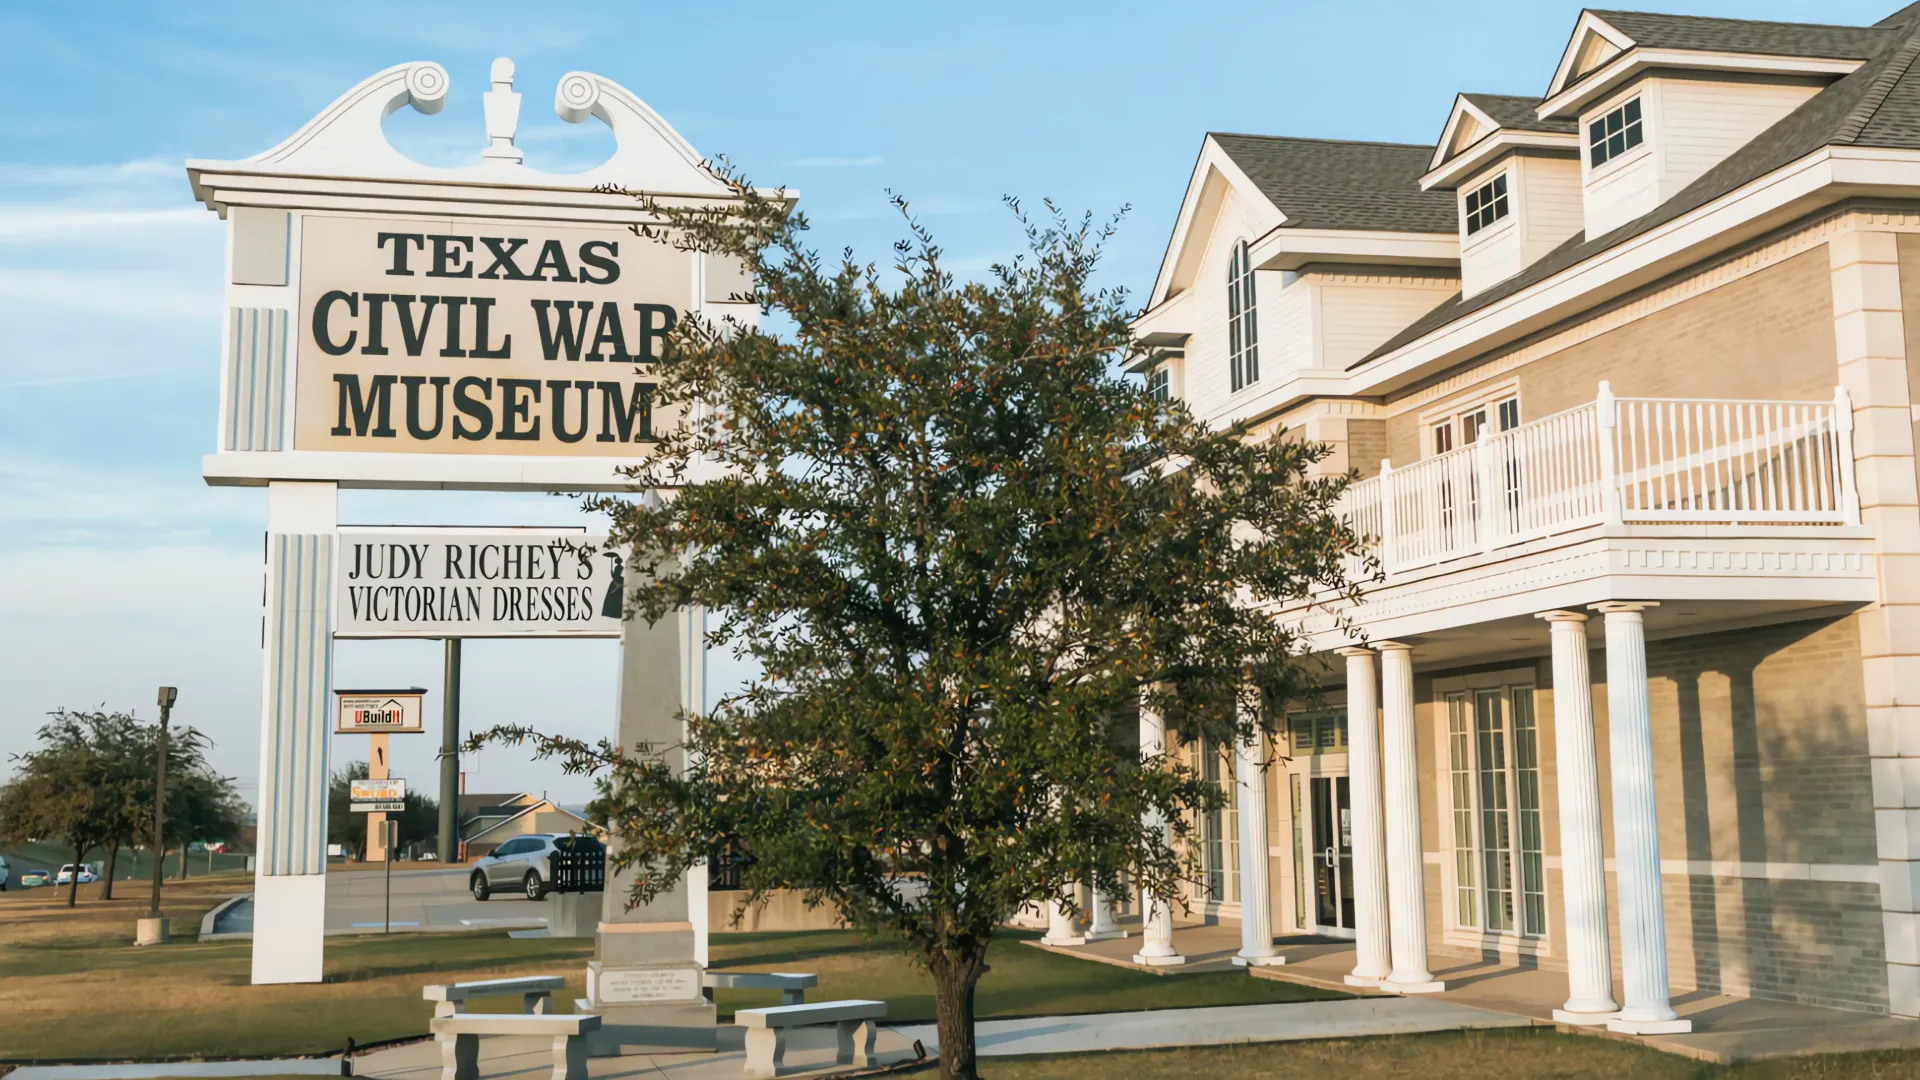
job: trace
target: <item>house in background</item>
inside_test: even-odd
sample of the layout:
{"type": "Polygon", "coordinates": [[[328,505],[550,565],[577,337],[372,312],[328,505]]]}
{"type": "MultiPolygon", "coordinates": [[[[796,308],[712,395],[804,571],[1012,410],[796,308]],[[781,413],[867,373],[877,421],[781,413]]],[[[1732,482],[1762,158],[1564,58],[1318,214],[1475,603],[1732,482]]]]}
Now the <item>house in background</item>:
{"type": "Polygon", "coordinates": [[[1274,930],[1354,939],[1345,980],[1403,993],[1446,993],[1435,971],[1475,960],[1565,974],[1556,1019],[1646,1035],[1686,1031],[1672,998],[1686,991],[1920,1017],[1920,492],[1914,446],[1920,415],[1920,3],[1869,26],[1822,26],[1602,11],[1581,14],[1539,97],[1460,93],[1432,146],[1216,134],[1204,138],[1149,304],[1136,323],[1146,384],[1213,424],[1247,423],[1254,437],[1305,437],[1331,446],[1328,472],[1359,472],[1342,512],[1370,539],[1383,571],[1344,626],[1304,608],[1274,613],[1301,625],[1331,673],[1327,710],[1270,717],[1274,743],[1256,750],[1170,744],[1232,800],[1201,827],[1196,911],[1242,927],[1244,960],[1267,963],[1274,930]]]}
{"type": "Polygon", "coordinates": [[[601,832],[579,813],[560,806],[545,797],[527,793],[463,793],[459,797],[459,833],[466,858],[471,859],[486,855],[501,844],[517,836],[540,833],[556,834],[601,832]]]}

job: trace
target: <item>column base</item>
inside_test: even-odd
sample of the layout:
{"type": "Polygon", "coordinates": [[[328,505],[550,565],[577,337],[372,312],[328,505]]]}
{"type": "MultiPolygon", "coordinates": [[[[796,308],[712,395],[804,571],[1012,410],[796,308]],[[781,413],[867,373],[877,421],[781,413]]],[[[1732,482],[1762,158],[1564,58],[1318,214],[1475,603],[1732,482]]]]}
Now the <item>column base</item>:
{"type": "Polygon", "coordinates": [[[305,875],[258,875],[254,882],[254,936],[251,943],[251,983],[255,985],[305,983],[320,983],[323,979],[326,878],[325,873],[305,875]]]}
{"type": "Polygon", "coordinates": [[[1690,1033],[1693,1029],[1691,1021],[1683,1018],[1676,1018],[1668,1020],[1627,1020],[1616,1016],[1607,1019],[1606,1024],[1607,1029],[1612,1032],[1636,1035],[1662,1035],[1690,1033]]]}
{"type": "Polygon", "coordinates": [[[1363,976],[1352,974],[1346,974],[1343,981],[1347,985],[1366,988],[1376,988],[1382,985],[1383,980],[1377,977],[1363,976]]]}
{"type": "Polygon", "coordinates": [[[1116,928],[1111,930],[1091,931],[1084,935],[1086,941],[1090,942],[1108,940],[1125,939],[1129,934],[1123,929],[1116,928]]]}
{"type": "Polygon", "coordinates": [[[1286,957],[1277,954],[1273,955],[1249,957],[1237,955],[1231,959],[1234,966],[1247,967],[1257,967],[1280,966],[1286,964],[1286,957]]]}
{"type": "Polygon", "coordinates": [[[1160,955],[1149,955],[1141,953],[1132,956],[1132,962],[1138,965],[1155,967],[1172,966],[1178,966],[1186,963],[1186,958],[1180,954],[1160,955]]]}
{"type": "Polygon", "coordinates": [[[1089,938],[1077,935],[1061,938],[1043,937],[1039,943],[1053,947],[1067,947],[1085,944],[1089,938]]]}
{"type": "Polygon", "coordinates": [[[1377,988],[1390,993],[1404,995],[1412,995],[1444,992],[1447,984],[1442,980],[1431,980],[1423,982],[1398,982],[1388,979],[1380,982],[1377,988]]]}
{"type": "Polygon", "coordinates": [[[1606,1026],[1616,1015],[1613,1011],[1601,1012],[1580,1012],[1557,1008],[1552,1011],[1552,1019],[1557,1023],[1578,1026],[1606,1026]]]}

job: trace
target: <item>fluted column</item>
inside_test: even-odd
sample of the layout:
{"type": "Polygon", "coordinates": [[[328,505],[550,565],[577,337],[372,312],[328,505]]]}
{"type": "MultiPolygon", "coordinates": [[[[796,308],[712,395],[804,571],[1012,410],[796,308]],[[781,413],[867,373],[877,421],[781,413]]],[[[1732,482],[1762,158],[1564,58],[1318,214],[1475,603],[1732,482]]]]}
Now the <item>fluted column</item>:
{"type": "MultiPolygon", "coordinates": [[[[1171,966],[1184,964],[1186,958],[1178,953],[1173,944],[1173,921],[1169,899],[1153,895],[1143,886],[1140,891],[1143,929],[1141,950],[1132,957],[1134,963],[1151,966],[1171,966]]],[[[1165,729],[1163,717],[1143,699],[1139,713],[1139,734],[1140,752],[1143,762],[1161,757],[1165,748],[1165,729]]],[[[1149,812],[1146,818],[1147,829],[1161,829],[1164,837],[1167,824],[1156,812],[1149,812]]]]}
{"type": "Polygon", "coordinates": [[[1127,933],[1118,925],[1111,894],[1096,884],[1091,887],[1090,925],[1085,935],[1087,942],[1125,938],[1127,933]]]}
{"type": "Polygon", "coordinates": [[[1445,989],[1444,982],[1434,980],[1428,965],[1425,920],[1424,864],[1421,829],[1411,647],[1399,642],[1380,642],[1379,648],[1382,672],[1382,744],[1384,829],[1390,918],[1391,971],[1381,988],[1403,994],[1439,992],[1445,989]]]}
{"type": "Polygon", "coordinates": [[[1261,726],[1261,705],[1258,692],[1249,687],[1241,697],[1242,726],[1252,725],[1257,731],[1253,738],[1236,744],[1236,769],[1242,945],[1233,962],[1240,966],[1272,966],[1286,963],[1274,948],[1271,909],[1271,882],[1266,775],[1266,738],[1261,726]]]}
{"type": "Polygon", "coordinates": [[[1616,882],[1620,903],[1624,1006],[1607,1024],[1610,1030],[1636,1034],[1665,1034],[1691,1031],[1691,1022],[1678,1018],[1669,1001],[1654,766],[1647,685],[1643,611],[1655,603],[1611,602],[1592,606],[1605,614],[1607,690],[1616,882]]]}
{"type": "Polygon", "coordinates": [[[1048,902],[1048,929],[1042,940],[1043,944],[1058,946],[1070,946],[1084,944],[1087,938],[1077,933],[1076,923],[1064,900],[1056,898],[1048,902]]]}
{"type": "Polygon", "coordinates": [[[1550,625],[1564,923],[1567,945],[1569,999],[1552,1014],[1557,1022],[1581,1025],[1602,1025],[1619,1008],[1612,995],[1608,918],[1590,674],[1588,659],[1587,616],[1576,612],[1554,611],[1539,615],[1550,625]]]}
{"type": "Polygon", "coordinates": [[[1345,981],[1352,986],[1376,986],[1390,975],[1388,904],[1376,676],[1373,649],[1356,647],[1340,650],[1346,660],[1349,781],[1353,852],[1356,965],[1345,981]]]}

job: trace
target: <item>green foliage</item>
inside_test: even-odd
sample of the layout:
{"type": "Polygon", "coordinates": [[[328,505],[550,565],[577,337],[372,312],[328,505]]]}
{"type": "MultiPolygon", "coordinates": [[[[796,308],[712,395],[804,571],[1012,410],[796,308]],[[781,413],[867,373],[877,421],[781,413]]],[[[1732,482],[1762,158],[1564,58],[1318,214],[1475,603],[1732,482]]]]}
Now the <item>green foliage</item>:
{"type": "Polygon", "coordinates": [[[897,939],[933,971],[948,1072],[971,1075],[971,996],[995,930],[1023,908],[1067,895],[1076,880],[1118,891],[1121,875],[1164,896],[1193,873],[1183,842],[1191,810],[1217,805],[1221,793],[1161,754],[1140,768],[1137,715],[1143,701],[1185,732],[1224,744],[1260,737],[1261,713],[1312,693],[1296,630],[1266,613],[1276,604],[1347,595],[1358,542],[1331,511],[1348,478],[1311,476],[1324,447],[1205,424],[1118,374],[1137,355],[1124,294],[1092,281],[1110,226],[1020,212],[1030,251],[974,282],[955,279],[929,233],[911,219],[891,270],[822,259],[804,245],[805,217],[739,182],[737,206],[689,208],[646,202],[662,223],[642,233],[748,269],[756,305],[792,325],[786,334],[686,318],[653,373],[658,454],[630,472],[637,489],[678,489],[671,499],[593,498],[629,559],[629,617],[655,621],[694,604],[715,612],[709,640],[754,660],[763,676],[704,716],[688,716],[684,774],[669,766],[681,747],[594,747],[505,727],[475,740],[539,738],[539,751],[606,775],[595,816],[608,821],[637,902],[652,898],[717,849],[739,855],[750,896],[792,887],[860,929],[897,939]]]}
{"type": "MultiPolygon", "coordinates": [[[[364,858],[367,841],[367,814],[351,812],[350,782],[370,778],[370,767],[366,761],[352,761],[335,771],[330,779],[328,801],[328,843],[343,845],[357,859],[364,858]]],[[[405,810],[388,814],[388,821],[398,821],[398,842],[401,851],[413,844],[423,844],[438,838],[438,801],[410,789],[405,798],[405,810]]]]}
{"type": "MultiPolygon", "coordinates": [[[[72,861],[79,864],[96,849],[150,846],[153,840],[154,798],[160,725],[140,723],[131,712],[61,710],[38,732],[39,748],[14,757],[17,773],[0,792],[0,840],[58,839],[73,852],[72,861]]],[[[228,779],[211,772],[205,758],[210,742],[192,727],[178,727],[169,732],[164,845],[184,847],[195,841],[239,838],[246,824],[246,807],[228,779]]]]}

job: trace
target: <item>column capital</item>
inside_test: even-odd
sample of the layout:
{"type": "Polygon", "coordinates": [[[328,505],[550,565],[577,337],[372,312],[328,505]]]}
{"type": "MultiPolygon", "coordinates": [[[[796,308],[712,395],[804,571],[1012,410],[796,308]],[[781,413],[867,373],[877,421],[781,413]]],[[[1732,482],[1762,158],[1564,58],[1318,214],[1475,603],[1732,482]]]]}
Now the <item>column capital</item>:
{"type": "Polygon", "coordinates": [[[1647,609],[1660,606],[1659,602],[1647,601],[1608,601],[1589,605],[1589,609],[1609,615],[1620,613],[1639,613],[1647,609]]]}
{"type": "Polygon", "coordinates": [[[1554,610],[1537,614],[1533,617],[1553,623],[1584,623],[1589,621],[1589,616],[1576,611],[1562,610],[1554,610]]]}
{"type": "Polygon", "coordinates": [[[1373,647],[1361,645],[1338,648],[1336,654],[1345,657],[1371,657],[1376,653],[1373,647]]]}
{"type": "Polygon", "coordinates": [[[1414,646],[1408,643],[1395,641],[1381,641],[1375,643],[1374,648],[1382,653],[1391,652],[1410,652],[1414,646]]]}

